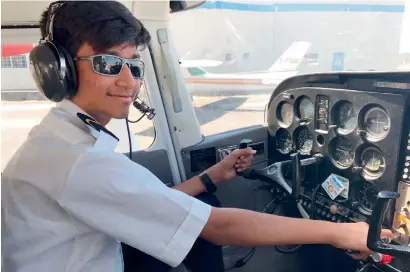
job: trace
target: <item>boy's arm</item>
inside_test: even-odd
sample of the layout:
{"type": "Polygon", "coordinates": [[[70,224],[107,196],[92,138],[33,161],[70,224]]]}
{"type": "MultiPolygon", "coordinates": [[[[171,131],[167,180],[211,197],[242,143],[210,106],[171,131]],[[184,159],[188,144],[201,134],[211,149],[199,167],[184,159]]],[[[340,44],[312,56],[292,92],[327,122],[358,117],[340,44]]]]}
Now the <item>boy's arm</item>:
{"type": "MultiPolygon", "coordinates": [[[[210,217],[201,234],[203,238],[211,241],[217,244],[226,245],[263,246],[279,245],[284,244],[329,244],[339,248],[356,250],[362,252],[352,257],[361,258],[368,256],[371,252],[367,247],[368,224],[364,223],[334,223],[325,221],[293,218],[272,215],[245,210],[226,208],[212,208],[210,217]]],[[[382,236],[389,236],[394,239],[392,232],[383,229],[382,236]]]]}

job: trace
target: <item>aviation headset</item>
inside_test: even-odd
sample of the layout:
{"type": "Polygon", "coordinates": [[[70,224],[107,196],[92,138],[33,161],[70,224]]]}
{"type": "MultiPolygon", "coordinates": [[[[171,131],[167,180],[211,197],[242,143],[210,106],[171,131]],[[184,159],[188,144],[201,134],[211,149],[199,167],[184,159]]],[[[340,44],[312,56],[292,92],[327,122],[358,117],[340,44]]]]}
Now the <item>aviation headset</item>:
{"type": "Polygon", "coordinates": [[[45,33],[44,37],[41,38],[38,45],[33,48],[29,55],[30,65],[30,71],[39,90],[45,97],[54,102],[59,102],[66,98],[74,96],[77,91],[77,72],[73,58],[69,53],[67,49],[60,45],[53,43],[53,26],[54,18],[59,8],[65,4],[65,1],[57,1],[50,4],[48,8],[48,15],[45,33]]]}

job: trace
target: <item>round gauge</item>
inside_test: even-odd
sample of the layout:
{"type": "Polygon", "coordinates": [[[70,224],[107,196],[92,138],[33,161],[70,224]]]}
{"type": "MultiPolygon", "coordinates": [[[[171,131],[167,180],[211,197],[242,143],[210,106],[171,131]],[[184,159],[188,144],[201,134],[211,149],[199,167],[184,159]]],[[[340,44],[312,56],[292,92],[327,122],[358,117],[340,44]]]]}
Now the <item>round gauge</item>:
{"type": "Polygon", "coordinates": [[[363,182],[358,192],[358,198],[360,205],[360,206],[364,208],[366,212],[371,213],[372,209],[376,202],[377,198],[378,192],[374,184],[369,182],[363,182]]]}
{"type": "Polygon", "coordinates": [[[333,113],[335,125],[337,125],[339,133],[343,134],[347,134],[353,131],[356,127],[356,115],[353,106],[353,104],[347,101],[339,101],[335,106],[333,113]]]}
{"type": "Polygon", "coordinates": [[[354,161],[355,154],[353,146],[350,140],[344,137],[337,137],[332,140],[329,145],[330,154],[335,163],[340,167],[345,168],[349,167],[354,161]]]}
{"type": "Polygon", "coordinates": [[[374,140],[379,140],[385,137],[388,133],[390,129],[390,119],[386,111],[379,107],[372,107],[365,113],[364,118],[364,128],[368,137],[374,140]]]}
{"type": "Polygon", "coordinates": [[[298,117],[301,121],[302,122],[310,122],[314,117],[314,106],[310,99],[307,98],[307,97],[303,97],[299,100],[298,104],[297,113],[298,117]]]}
{"type": "Polygon", "coordinates": [[[290,133],[287,130],[283,129],[279,129],[276,134],[277,144],[277,149],[283,153],[288,153],[293,150],[293,144],[290,133]]]}
{"type": "Polygon", "coordinates": [[[383,173],[386,167],[385,163],[385,159],[380,150],[374,147],[367,147],[363,152],[361,156],[361,163],[363,171],[369,179],[380,177],[383,173]]]}
{"type": "Polygon", "coordinates": [[[293,113],[293,106],[290,104],[286,102],[282,102],[278,107],[277,117],[280,122],[285,126],[287,127],[291,125],[293,121],[294,114],[293,113]]]}
{"type": "Polygon", "coordinates": [[[295,131],[296,147],[296,148],[299,152],[307,154],[310,153],[313,147],[313,137],[308,128],[306,127],[302,127],[295,131]]]}

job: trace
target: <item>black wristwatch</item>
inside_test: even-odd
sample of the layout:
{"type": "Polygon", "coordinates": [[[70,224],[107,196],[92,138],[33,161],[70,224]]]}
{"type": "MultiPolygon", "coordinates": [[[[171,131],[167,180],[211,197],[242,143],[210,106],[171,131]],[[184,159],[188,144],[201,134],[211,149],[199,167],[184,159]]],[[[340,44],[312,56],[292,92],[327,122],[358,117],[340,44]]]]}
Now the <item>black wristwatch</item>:
{"type": "Polygon", "coordinates": [[[201,181],[204,185],[207,191],[208,192],[212,193],[216,192],[217,188],[209,176],[206,171],[204,171],[198,175],[201,181]]]}

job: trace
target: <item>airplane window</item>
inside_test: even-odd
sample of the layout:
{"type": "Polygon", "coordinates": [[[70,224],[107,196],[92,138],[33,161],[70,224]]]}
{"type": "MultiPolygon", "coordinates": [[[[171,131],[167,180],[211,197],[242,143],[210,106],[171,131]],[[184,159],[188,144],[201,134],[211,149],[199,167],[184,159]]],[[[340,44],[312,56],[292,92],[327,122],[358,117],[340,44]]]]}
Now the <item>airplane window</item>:
{"type": "Polygon", "coordinates": [[[247,53],[243,53],[243,60],[245,60],[249,59],[250,55],[248,52],[247,53]]]}
{"type": "Polygon", "coordinates": [[[12,66],[11,57],[2,57],[1,62],[1,67],[4,68],[12,68],[12,66]]]}
{"type": "Polygon", "coordinates": [[[225,59],[226,61],[230,61],[234,58],[233,57],[231,53],[226,53],[225,55],[225,59]]]}
{"type": "MultiPolygon", "coordinates": [[[[26,139],[31,129],[36,126],[55,104],[44,98],[37,89],[30,73],[28,65],[29,62],[28,55],[34,44],[2,44],[1,75],[1,153],[1,169],[3,170],[13,155],[26,139]]],[[[139,122],[134,124],[130,124],[130,128],[135,135],[138,145],[133,145],[133,150],[147,149],[153,143],[155,136],[155,131],[153,122],[144,118],[139,122]]],[[[140,115],[138,111],[132,107],[130,113],[130,120],[136,120],[140,115]]],[[[138,96],[149,105],[147,102],[145,89],[143,88],[138,96]]],[[[129,149],[120,149],[116,152],[129,152],[129,149]]],[[[114,134],[118,134],[116,126],[112,130],[114,134]]],[[[128,138],[121,141],[128,143],[128,138]]]]}
{"type": "Polygon", "coordinates": [[[177,52],[183,58],[181,65],[187,88],[191,95],[193,105],[204,135],[209,135],[264,122],[264,110],[271,94],[276,86],[289,77],[302,74],[337,71],[383,71],[410,70],[410,7],[405,6],[405,1],[374,0],[364,1],[304,1],[300,3],[291,0],[275,1],[255,1],[228,0],[224,1],[209,1],[193,9],[170,15],[170,26],[177,52]],[[204,74],[190,73],[192,67],[203,68],[204,74]]]}

